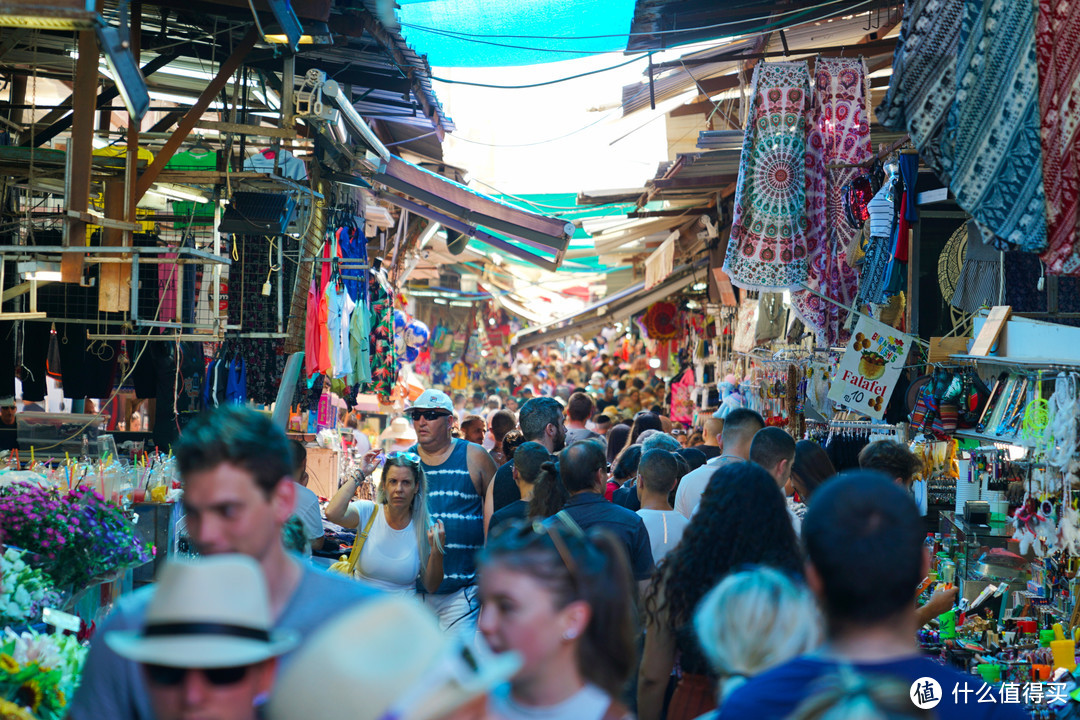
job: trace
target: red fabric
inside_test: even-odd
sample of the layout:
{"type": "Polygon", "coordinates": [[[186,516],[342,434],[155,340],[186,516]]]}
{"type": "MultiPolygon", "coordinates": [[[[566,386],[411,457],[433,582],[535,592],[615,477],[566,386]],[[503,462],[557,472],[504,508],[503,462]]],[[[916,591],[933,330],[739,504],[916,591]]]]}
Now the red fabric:
{"type": "Polygon", "coordinates": [[[667,720],[691,720],[716,709],[717,704],[715,683],[706,676],[688,673],[683,673],[672,696],[666,716],[667,720]]]}
{"type": "Polygon", "coordinates": [[[1053,0],[1039,0],[1036,24],[1036,46],[1039,82],[1040,130],[1043,160],[1042,164],[1047,213],[1047,249],[1041,256],[1048,274],[1080,275],[1080,263],[1075,258],[1078,228],[1080,224],[1080,122],[1076,121],[1080,113],[1080,14],[1074,4],[1053,0]]]}
{"type": "Polygon", "coordinates": [[[320,342],[321,336],[319,329],[318,318],[319,301],[318,288],[315,278],[312,278],[309,288],[306,311],[305,336],[305,369],[307,377],[312,377],[319,373],[320,342]]]}
{"type": "Polygon", "coordinates": [[[606,485],[604,496],[607,501],[612,502],[613,500],[613,493],[620,487],[619,483],[609,480],[606,485]]]}
{"type": "Polygon", "coordinates": [[[899,216],[899,220],[897,244],[894,255],[896,261],[906,263],[909,261],[909,233],[910,225],[905,216],[909,197],[909,192],[905,192],[902,196],[899,216]]]}

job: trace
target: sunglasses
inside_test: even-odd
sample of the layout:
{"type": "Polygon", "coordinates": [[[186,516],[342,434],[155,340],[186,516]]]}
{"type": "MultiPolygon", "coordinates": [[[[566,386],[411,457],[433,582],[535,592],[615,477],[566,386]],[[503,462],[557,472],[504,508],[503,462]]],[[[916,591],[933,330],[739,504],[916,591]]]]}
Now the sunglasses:
{"type": "Polygon", "coordinates": [[[574,583],[578,582],[580,568],[571,551],[567,542],[568,538],[573,541],[581,542],[585,541],[585,534],[581,527],[564,510],[544,520],[536,520],[530,524],[525,523],[506,533],[500,533],[501,542],[506,542],[508,538],[511,546],[524,549],[543,536],[549,537],[574,583]]]}
{"type": "Polygon", "coordinates": [[[439,410],[412,410],[405,414],[414,422],[422,418],[430,422],[443,417],[449,417],[451,413],[439,410]]]}
{"type": "Polygon", "coordinates": [[[214,668],[203,668],[199,669],[147,664],[145,667],[150,681],[157,685],[167,687],[175,687],[182,683],[189,672],[199,672],[213,686],[223,687],[236,684],[246,677],[250,665],[214,668]]]}
{"type": "Polygon", "coordinates": [[[421,464],[421,459],[419,455],[415,453],[406,451],[399,451],[390,453],[386,456],[387,460],[395,460],[418,466],[421,464]]]}

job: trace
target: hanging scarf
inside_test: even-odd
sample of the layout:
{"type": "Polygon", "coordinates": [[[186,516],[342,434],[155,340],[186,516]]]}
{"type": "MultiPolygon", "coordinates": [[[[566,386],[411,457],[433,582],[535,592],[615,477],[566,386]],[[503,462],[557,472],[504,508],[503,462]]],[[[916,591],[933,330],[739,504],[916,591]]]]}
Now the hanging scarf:
{"type": "Polygon", "coordinates": [[[1035,11],[1029,2],[985,2],[981,0],[966,0],[958,50],[956,99],[947,119],[943,158],[951,189],[958,202],[1003,249],[1014,248],[1038,253],[1046,248],[1046,205],[1043,185],[1038,112],[1038,76],[1035,49],[1035,11]]]}
{"type": "Polygon", "coordinates": [[[1057,0],[1039,0],[1036,34],[1044,186],[1046,191],[1047,227],[1047,250],[1042,257],[1048,274],[1080,275],[1080,258],[1076,249],[1077,233],[1080,228],[1080,109],[1080,14],[1075,7],[1057,0]]]}
{"type": "Polygon", "coordinates": [[[836,164],[857,165],[871,159],[871,148],[867,99],[869,95],[865,62],[860,58],[819,58],[815,64],[815,88],[807,148],[808,259],[807,288],[834,299],[839,305],[827,301],[807,291],[792,294],[792,306],[809,330],[815,333],[819,341],[827,346],[843,344],[846,340],[844,321],[858,289],[858,274],[846,262],[846,249],[857,232],[845,219],[842,189],[863,171],[859,167],[848,167],[830,170],[827,166],[836,164]]]}
{"type": "Polygon", "coordinates": [[[901,27],[894,55],[892,77],[885,99],[876,111],[877,119],[884,127],[899,132],[907,132],[928,167],[946,183],[949,179],[943,168],[940,146],[946,117],[953,103],[956,92],[956,55],[965,0],[912,0],[905,3],[901,27]]]}
{"type": "Polygon", "coordinates": [[[734,215],[724,267],[733,284],[748,289],[797,289],[807,277],[806,198],[805,166],[807,113],[809,98],[809,75],[805,61],[786,63],[760,63],[754,68],[752,97],[740,160],[740,165],[734,201],[734,215]]]}

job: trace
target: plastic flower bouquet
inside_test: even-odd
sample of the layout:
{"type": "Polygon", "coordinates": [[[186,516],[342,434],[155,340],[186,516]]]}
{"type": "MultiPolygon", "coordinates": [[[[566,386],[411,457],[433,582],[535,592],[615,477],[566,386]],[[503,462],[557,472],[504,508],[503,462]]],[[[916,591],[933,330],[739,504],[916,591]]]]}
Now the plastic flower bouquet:
{"type": "Polygon", "coordinates": [[[24,559],[25,552],[12,548],[7,548],[0,556],[0,626],[28,624],[38,620],[44,607],[60,605],[61,595],[55,589],[51,580],[42,570],[30,566],[24,559]]]}
{"type": "Polygon", "coordinates": [[[0,640],[0,720],[15,718],[22,720],[59,720],[65,715],[68,699],[76,689],[86,650],[73,636],[47,635],[30,632],[15,634],[9,629],[0,640]]]}
{"type": "Polygon", "coordinates": [[[134,527],[122,511],[93,490],[79,487],[69,492],[18,482],[0,489],[0,535],[7,544],[20,547],[33,554],[32,564],[44,570],[58,588],[78,590],[87,585],[93,578],[148,561],[152,555],[135,536],[134,527]]]}

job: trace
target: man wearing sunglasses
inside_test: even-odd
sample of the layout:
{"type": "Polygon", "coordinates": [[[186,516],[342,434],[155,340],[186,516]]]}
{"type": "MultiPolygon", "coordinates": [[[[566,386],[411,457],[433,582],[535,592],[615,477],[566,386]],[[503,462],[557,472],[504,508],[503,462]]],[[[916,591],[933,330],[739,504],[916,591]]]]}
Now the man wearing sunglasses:
{"type": "Polygon", "coordinates": [[[299,635],[293,631],[273,631],[266,581],[257,562],[243,555],[224,555],[197,561],[170,561],[158,576],[158,590],[147,608],[144,625],[137,630],[105,632],[104,641],[118,654],[137,663],[146,679],[155,720],[256,720],[258,705],[272,689],[278,656],[296,646],[299,635]]]}
{"type": "Polygon", "coordinates": [[[419,455],[427,478],[429,510],[433,521],[442,521],[445,527],[446,542],[443,563],[444,579],[436,591],[430,594],[418,581],[417,589],[439,617],[441,627],[457,632],[474,633],[479,607],[476,597],[475,554],[485,544],[486,520],[483,500],[496,470],[494,462],[482,446],[452,437],[454,404],[445,393],[435,390],[426,390],[405,413],[413,422],[418,442],[413,451],[419,455]]]}
{"type": "MultiPolygon", "coordinates": [[[[237,405],[226,405],[205,413],[187,425],[182,436],[173,446],[183,489],[184,521],[192,543],[201,555],[242,554],[258,562],[268,586],[269,612],[275,628],[296,631],[304,638],[341,612],[378,595],[370,586],[302,564],[286,550],[282,540],[282,527],[295,511],[296,491],[292,477],[294,457],[284,432],[264,414],[237,405]]],[[[85,663],[81,684],[69,708],[71,720],[152,720],[155,716],[151,706],[145,677],[135,663],[122,657],[95,635],[85,663]]],[[[148,606],[162,588],[154,584],[122,598],[97,633],[141,628],[148,617],[148,606]]]]}

